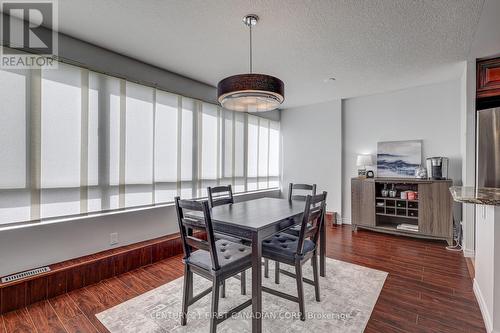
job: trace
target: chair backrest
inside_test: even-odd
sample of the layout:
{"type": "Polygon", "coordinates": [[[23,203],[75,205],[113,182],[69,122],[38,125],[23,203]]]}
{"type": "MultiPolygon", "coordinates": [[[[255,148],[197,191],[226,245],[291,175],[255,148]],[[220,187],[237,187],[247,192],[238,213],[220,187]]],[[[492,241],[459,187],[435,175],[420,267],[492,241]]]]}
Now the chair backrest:
{"type": "Polygon", "coordinates": [[[321,229],[324,222],[324,216],[326,208],[326,200],[327,192],[324,191],[322,194],[312,196],[308,195],[306,199],[305,207],[300,230],[298,244],[297,248],[298,254],[302,254],[303,250],[304,240],[310,238],[314,243],[317,247],[319,237],[319,233],[321,229]]]}
{"type": "Polygon", "coordinates": [[[209,204],[211,208],[222,205],[234,203],[232,189],[231,185],[226,185],[228,186],[207,187],[208,199],[209,204]]]}
{"type": "Polygon", "coordinates": [[[290,183],[289,185],[288,198],[289,201],[293,200],[302,201],[306,201],[306,196],[308,195],[300,194],[293,194],[294,190],[298,190],[311,191],[310,195],[314,196],[315,194],[316,196],[316,184],[308,185],[310,184],[296,184],[290,183]]]}
{"type": "Polygon", "coordinates": [[[175,202],[179,226],[185,259],[189,258],[193,248],[209,251],[212,262],[212,270],[219,270],[220,268],[216,251],[215,240],[212,224],[209,206],[207,201],[180,200],[180,197],[176,197],[175,202]],[[192,231],[205,231],[207,235],[207,240],[195,237],[192,231]],[[188,217],[185,213],[186,211],[199,212],[203,213],[202,217],[198,218],[188,217]]]}

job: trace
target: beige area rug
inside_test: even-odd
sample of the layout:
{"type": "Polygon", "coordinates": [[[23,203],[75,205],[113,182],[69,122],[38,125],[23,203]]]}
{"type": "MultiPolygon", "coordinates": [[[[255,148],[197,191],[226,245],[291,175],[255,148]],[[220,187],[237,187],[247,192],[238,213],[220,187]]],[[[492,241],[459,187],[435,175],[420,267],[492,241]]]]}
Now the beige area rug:
{"type": "MultiPolygon", "coordinates": [[[[263,292],[263,331],[267,333],[288,332],[363,332],[371,314],[387,276],[386,272],[327,258],[326,265],[326,277],[320,279],[321,302],[315,302],[313,286],[304,283],[306,306],[306,321],[302,322],[297,318],[298,304],[263,292]]],[[[209,331],[209,318],[211,297],[210,293],[189,307],[188,326],[180,326],[180,319],[183,279],[180,278],[98,314],[97,318],[113,333],[142,332],[175,332],[204,333],[209,331]]],[[[217,332],[251,332],[251,306],[235,316],[218,325],[217,332]]],[[[220,300],[219,311],[224,312],[250,298],[250,294],[245,296],[240,294],[240,282],[234,278],[227,280],[226,298],[220,300]]],[[[263,278],[264,285],[293,295],[297,294],[295,280],[282,274],[280,284],[274,284],[274,264],[270,263],[270,279],[263,278]]],[[[211,282],[195,275],[195,294],[211,286],[211,282]]],[[[304,277],[312,278],[312,267],[307,262],[304,266],[304,277]]],[[[251,271],[247,271],[247,291],[251,293],[251,271]]],[[[293,271],[292,267],[282,265],[288,270],[293,271]]]]}

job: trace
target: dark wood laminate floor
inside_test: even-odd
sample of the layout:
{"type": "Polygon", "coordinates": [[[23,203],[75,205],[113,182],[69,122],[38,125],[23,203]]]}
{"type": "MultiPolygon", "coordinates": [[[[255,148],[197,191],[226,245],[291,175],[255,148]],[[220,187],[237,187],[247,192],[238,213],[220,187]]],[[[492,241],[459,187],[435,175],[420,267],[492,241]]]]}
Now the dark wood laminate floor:
{"type": "MultiPolygon", "coordinates": [[[[462,254],[446,251],[443,243],[391,236],[367,231],[352,233],[349,226],[328,228],[327,253],[329,257],[385,271],[389,274],[365,332],[453,332],[486,332],[479,308],[474,296],[466,262],[462,254]]],[[[96,318],[95,314],[179,277],[184,273],[180,255],[176,256],[99,283],[4,315],[0,317],[0,333],[25,332],[108,332],[96,318]]]]}

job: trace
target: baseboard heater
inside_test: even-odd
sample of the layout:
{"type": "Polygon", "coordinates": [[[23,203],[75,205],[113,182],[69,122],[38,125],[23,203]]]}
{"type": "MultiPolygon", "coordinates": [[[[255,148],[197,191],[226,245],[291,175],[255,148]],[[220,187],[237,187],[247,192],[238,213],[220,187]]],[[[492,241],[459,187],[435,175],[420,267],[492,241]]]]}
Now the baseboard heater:
{"type": "Polygon", "coordinates": [[[44,267],[43,267],[27,271],[7,276],[2,278],[1,281],[3,283],[13,282],[19,280],[29,277],[48,272],[50,271],[50,267],[46,266],[44,267]]]}

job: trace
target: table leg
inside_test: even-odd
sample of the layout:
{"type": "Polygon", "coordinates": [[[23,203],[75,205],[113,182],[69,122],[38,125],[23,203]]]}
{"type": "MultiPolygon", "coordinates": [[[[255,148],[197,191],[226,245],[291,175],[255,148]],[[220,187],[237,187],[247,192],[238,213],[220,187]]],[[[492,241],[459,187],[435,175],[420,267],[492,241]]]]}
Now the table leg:
{"type": "Polygon", "coordinates": [[[324,278],[326,274],[325,270],[326,252],[326,227],[324,217],[323,219],[323,223],[321,223],[320,238],[320,276],[324,278]]]}
{"type": "Polygon", "coordinates": [[[254,232],[252,236],[252,316],[252,333],[258,333],[262,332],[262,264],[262,240],[258,232],[254,232]]]}

